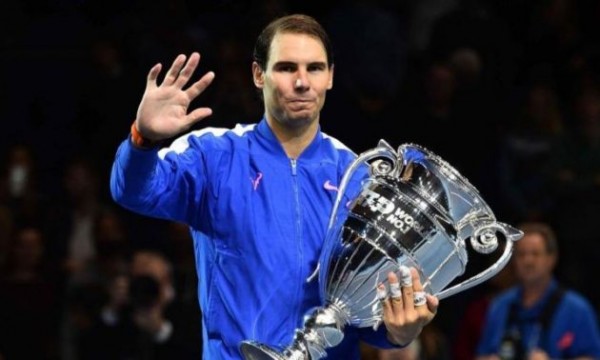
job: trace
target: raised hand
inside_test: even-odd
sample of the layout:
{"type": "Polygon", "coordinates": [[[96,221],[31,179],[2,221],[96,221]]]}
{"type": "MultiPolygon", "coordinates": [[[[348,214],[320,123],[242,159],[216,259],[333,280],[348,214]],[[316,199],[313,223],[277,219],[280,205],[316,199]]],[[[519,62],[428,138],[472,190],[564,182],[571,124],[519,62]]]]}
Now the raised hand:
{"type": "Polygon", "coordinates": [[[148,75],[145,91],[137,111],[135,125],[143,137],[155,141],[163,140],[176,135],[188,129],[196,122],[212,114],[212,110],[207,107],[196,108],[188,114],[188,108],[192,100],[205,90],[215,77],[214,72],[208,72],[199,80],[184,89],[199,63],[200,57],[199,53],[193,52],[188,59],[184,54],[177,55],[162,83],[158,86],[157,78],[162,68],[160,63],[152,67],[148,75]]]}

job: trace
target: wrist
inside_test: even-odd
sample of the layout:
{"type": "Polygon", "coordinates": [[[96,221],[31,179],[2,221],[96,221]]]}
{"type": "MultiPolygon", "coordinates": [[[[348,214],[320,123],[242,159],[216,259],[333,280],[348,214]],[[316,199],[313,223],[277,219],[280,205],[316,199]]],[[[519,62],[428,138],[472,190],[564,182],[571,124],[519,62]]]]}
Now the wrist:
{"type": "Polygon", "coordinates": [[[142,149],[150,149],[158,147],[163,141],[157,140],[152,140],[148,138],[143,136],[136,126],[136,121],[134,121],[130,128],[131,134],[131,141],[135,147],[142,149]]]}
{"type": "Polygon", "coordinates": [[[407,341],[395,338],[388,330],[386,335],[388,342],[394,346],[399,347],[406,347],[412,341],[407,341]]]}

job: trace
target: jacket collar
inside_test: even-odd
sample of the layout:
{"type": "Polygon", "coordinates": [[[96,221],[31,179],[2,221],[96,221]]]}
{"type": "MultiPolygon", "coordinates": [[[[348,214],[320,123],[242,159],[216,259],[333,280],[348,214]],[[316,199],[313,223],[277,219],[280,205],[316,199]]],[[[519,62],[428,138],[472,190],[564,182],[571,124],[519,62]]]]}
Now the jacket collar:
{"type": "MultiPolygon", "coordinates": [[[[261,144],[266,149],[276,155],[285,157],[287,160],[287,156],[281,144],[270,127],[265,117],[263,117],[257,126],[258,137],[261,144]]],[[[320,157],[318,150],[323,140],[323,135],[319,126],[315,137],[304,151],[300,155],[297,160],[309,160],[320,157]]]]}

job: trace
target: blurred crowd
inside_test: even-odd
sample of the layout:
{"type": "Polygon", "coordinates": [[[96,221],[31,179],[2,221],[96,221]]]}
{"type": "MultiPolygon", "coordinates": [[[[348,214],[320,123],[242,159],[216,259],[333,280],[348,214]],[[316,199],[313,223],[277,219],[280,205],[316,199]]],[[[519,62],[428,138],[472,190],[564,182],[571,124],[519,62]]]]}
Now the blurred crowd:
{"type": "MultiPolygon", "coordinates": [[[[600,2],[596,0],[381,0],[377,1],[167,0],[7,0],[0,3],[0,118],[3,125],[0,141],[0,359],[118,359],[201,358],[200,315],[196,297],[197,281],[191,239],[183,225],[140,217],[116,206],[108,194],[108,177],[116,148],[127,136],[145,85],[146,72],[157,62],[168,64],[179,53],[201,52],[200,73],[213,69],[217,78],[194,105],[212,106],[213,115],[199,126],[232,126],[237,123],[257,122],[263,114],[250,74],[252,44],[260,29],[275,16],[295,12],[309,13],[323,24],[332,38],[335,58],[335,83],[322,114],[322,128],[359,153],[375,146],[382,137],[394,146],[409,142],[425,146],[453,165],[477,187],[502,222],[544,221],[556,228],[561,250],[557,271],[558,280],[582,292],[599,312],[600,292],[593,280],[593,268],[600,253],[600,233],[594,226],[600,218],[600,2]]],[[[464,299],[486,299],[501,287],[492,281],[464,294],[442,301],[439,314],[418,343],[421,359],[464,359],[457,337],[468,313],[475,312],[470,321],[481,321],[476,302],[466,307],[464,299]]]]}

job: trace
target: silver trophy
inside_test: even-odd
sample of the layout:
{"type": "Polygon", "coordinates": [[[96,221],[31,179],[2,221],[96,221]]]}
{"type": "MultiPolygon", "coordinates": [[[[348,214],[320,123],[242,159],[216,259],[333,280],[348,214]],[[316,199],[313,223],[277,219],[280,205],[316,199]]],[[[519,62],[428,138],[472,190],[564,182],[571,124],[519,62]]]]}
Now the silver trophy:
{"type": "Polygon", "coordinates": [[[320,294],[323,306],[315,309],[305,317],[303,329],[297,329],[292,344],[280,351],[269,346],[252,341],[243,341],[240,348],[246,360],[307,360],[320,359],[326,356],[326,349],[338,345],[343,339],[345,326],[377,328],[382,321],[383,310],[376,289],[379,282],[387,285],[387,274],[403,265],[417,269],[426,292],[442,299],[480,284],[498,273],[509,261],[512,251],[512,243],[522,237],[522,232],[497,220],[474,186],[446,161],[424,148],[414,144],[403,144],[396,151],[382,139],[377,147],[360,154],[344,174],[330,218],[326,237],[319,263],[320,294]],[[498,248],[501,238],[504,245],[502,252],[493,264],[478,274],[448,288],[452,281],[464,273],[468,262],[469,253],[492,254],[498,248]],[[360,183],[355,182],[357,177],[363,179],[360,183]]]}

